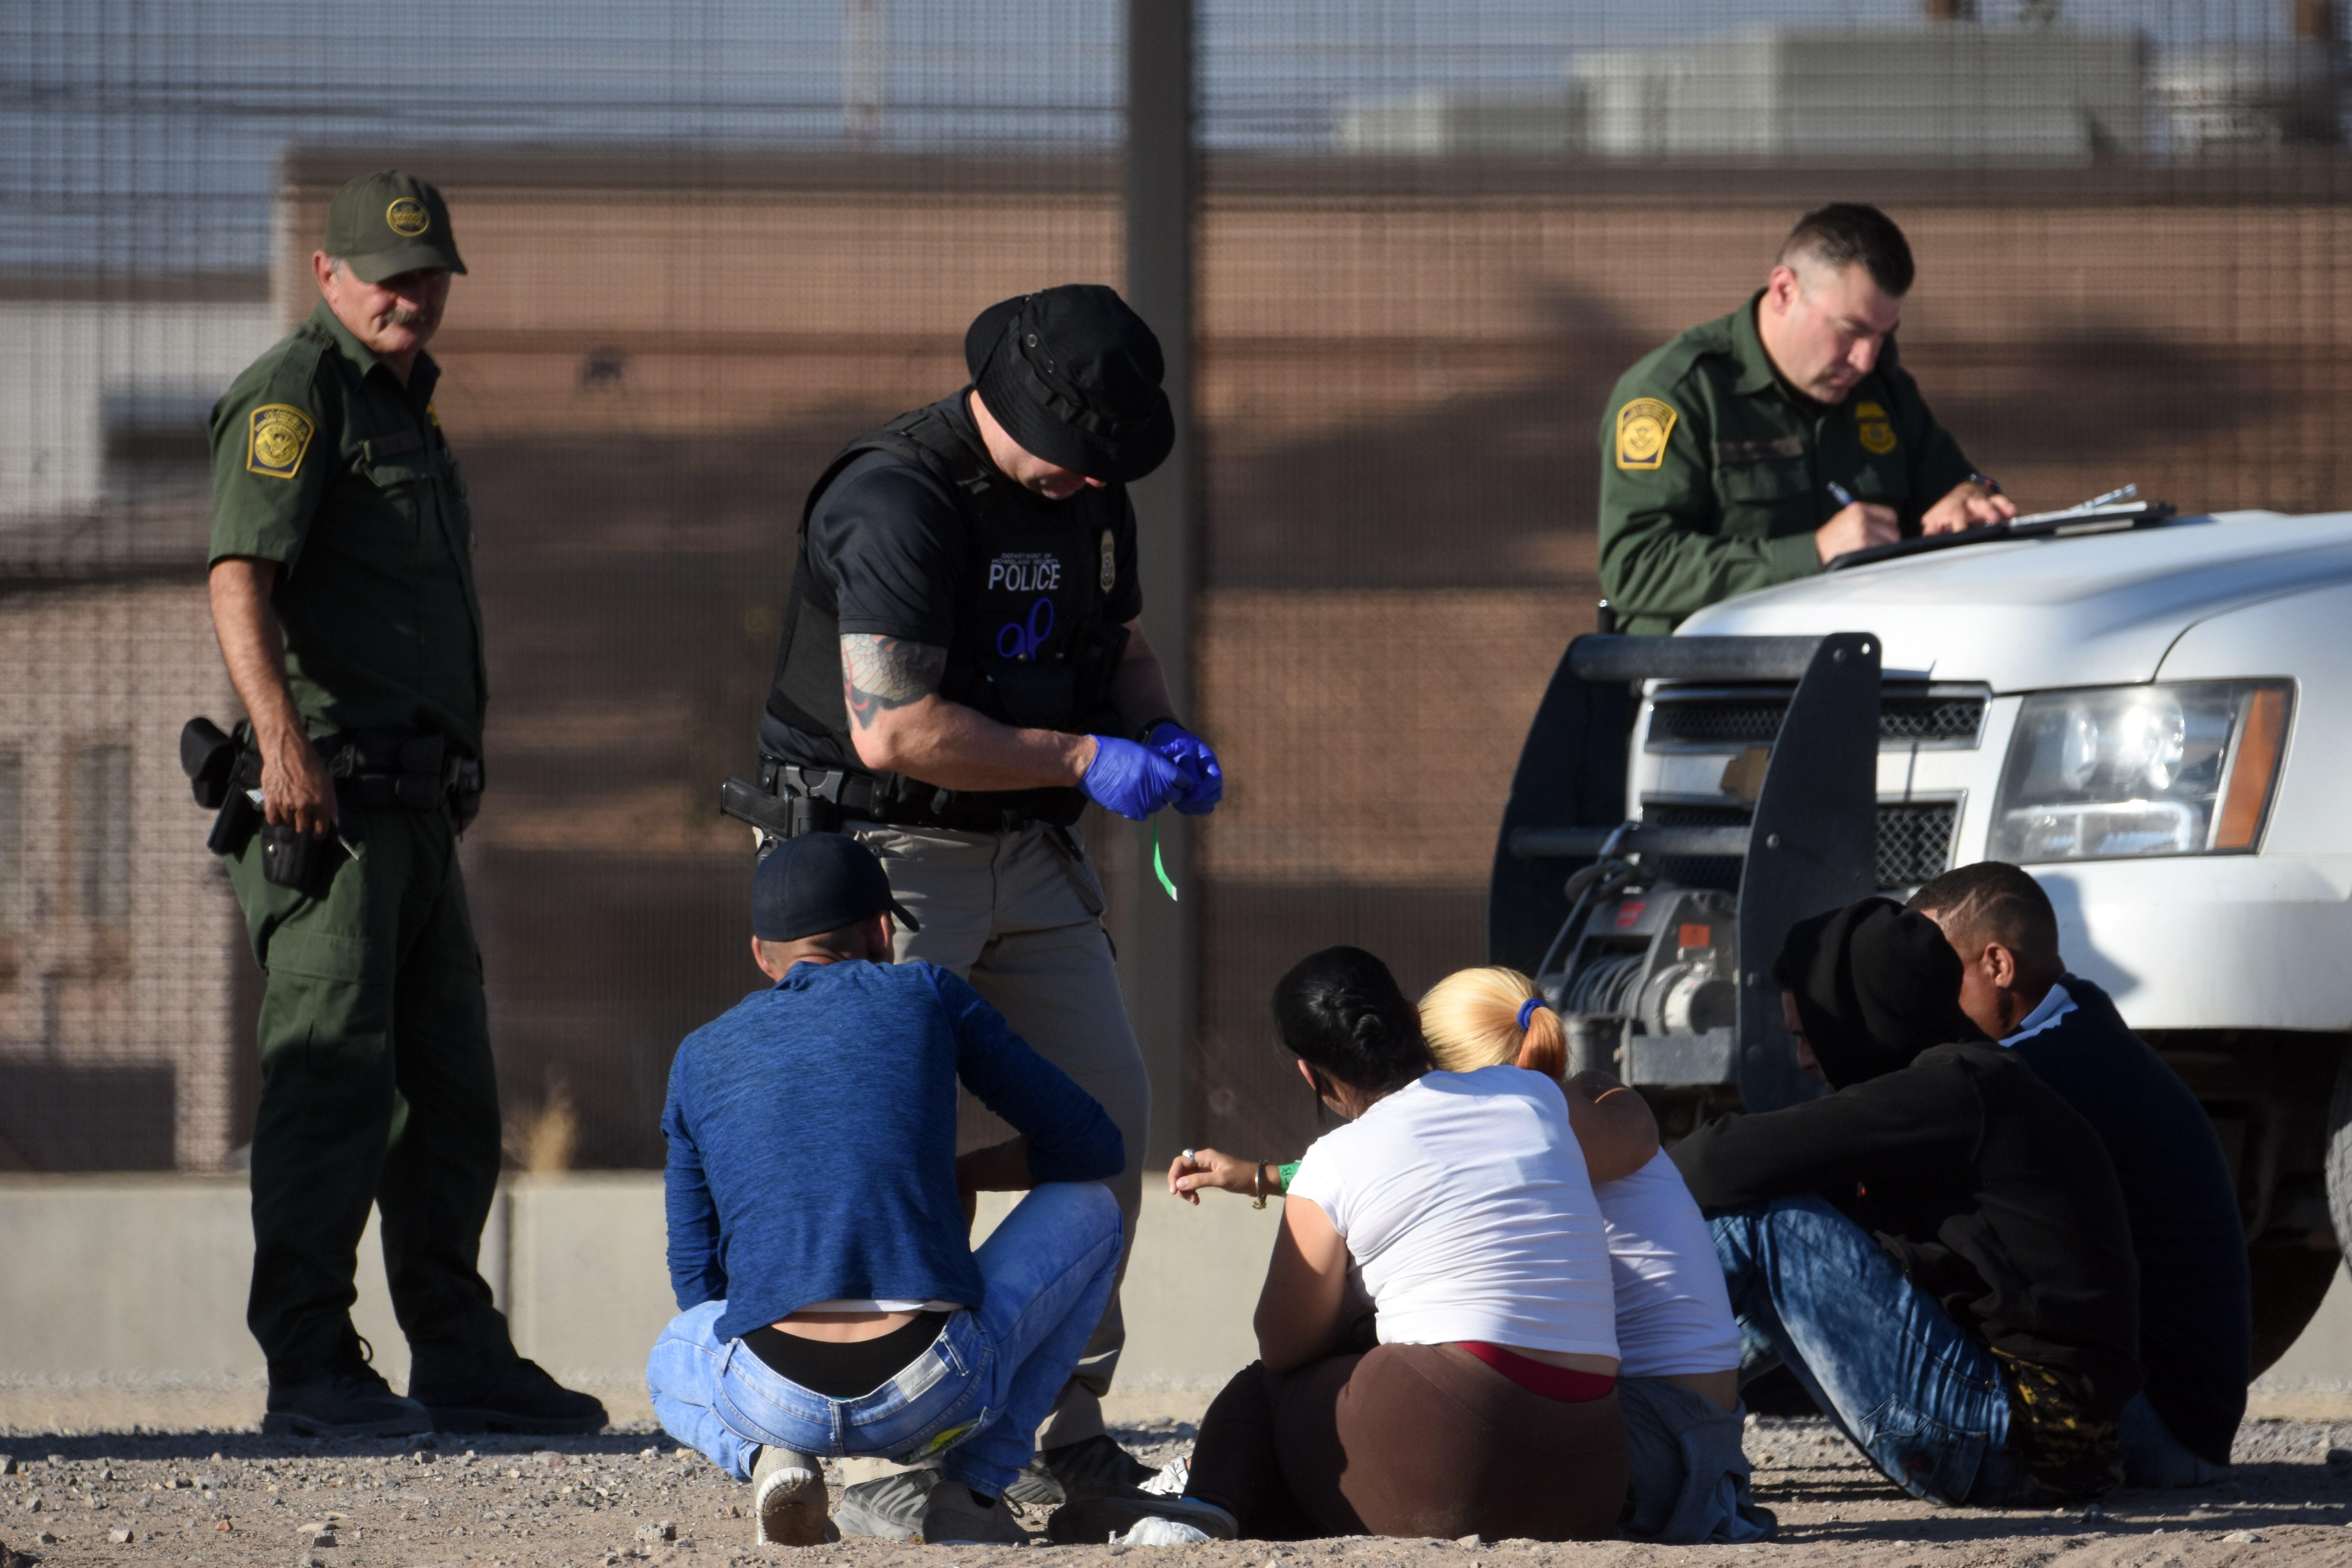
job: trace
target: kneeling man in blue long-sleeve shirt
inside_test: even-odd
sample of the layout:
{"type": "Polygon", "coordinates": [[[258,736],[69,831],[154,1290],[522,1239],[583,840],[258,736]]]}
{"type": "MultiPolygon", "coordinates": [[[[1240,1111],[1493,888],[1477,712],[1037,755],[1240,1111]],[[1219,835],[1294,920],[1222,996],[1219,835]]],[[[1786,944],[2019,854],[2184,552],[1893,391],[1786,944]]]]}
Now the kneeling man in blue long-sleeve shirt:
{"type": "Polygon", "coordinates": [[[827,1525],[822,1456],[935,1460],[944,1479],[930,1490],[921,1532],[929,1542],[1018,1542],[1024,1538],[1000,1498],[1031,1458],[1034,1436],[1106,1308],[1121,1245],[1120,1215],[1105,1181],[1125,1166],[1121,1136],[1099,1104],[1013,1033],[1000,1014],[954,974],[926,963],[892,963],[893,916],[908,922],[872,852],[845,836],[809,833],[779,846],[755,873],[752,953],[773,984],[688,1037],[674,1059],[664,1118],[669,1267],[679,1311],[653,1349],[646,1377],[663,1426],[754,1488],[760,1542],[816,1544],[827,1525]],[[956,1158],[958,1080],[1021,1136],[956,1158]],[[1032,1189],[976,1253],[968,1246],[964,1192],[1032,1189]]]}

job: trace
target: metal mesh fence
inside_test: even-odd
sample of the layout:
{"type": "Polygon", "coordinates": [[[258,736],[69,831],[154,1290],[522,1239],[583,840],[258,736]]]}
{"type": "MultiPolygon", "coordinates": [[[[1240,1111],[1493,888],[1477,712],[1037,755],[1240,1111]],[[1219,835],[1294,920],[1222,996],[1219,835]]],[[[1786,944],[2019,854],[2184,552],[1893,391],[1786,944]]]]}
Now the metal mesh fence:
{"type": "MultiPolygon", "coordinates": [[[[235,711],[204,609],[205,412],[234,374],[305,312],[325,198],[350,175],[394,163],[443,184],[469,263],[439,340],[439,410],[473,483],[490,664],[492,793],[466,849],[517,1157],[650,1164],[669,1051],[757,979],[741,954],[745,836],[711,810],[715,781],[748,763],[804,487],[844,437],[961,384],[961,333],[980,306],[1054,281],[1121,279],[1124,34],[1117,7],[1042,0],[972,8],[934,0],[641,0],[490,7],[28,2],[0,10],[0,1167],[220,1167],[250,1135],[257,973],[172,753],[182,718],[235,711]]],[[[1411,989],[1483,955],[1480,905],[1495,825],[1523,729],[1563,643],[1591,623],[1600,425],[1611,383],[1647,349],[1747,300],[1797,213],[1829,198],[1876,201],[1905,225],[1921,265],[1902,331],[1906,362],[1973,459],[2030,503],[2062,504],[2130,480],[2188,509],[2339,506],[2352,385],[2352,205],[2335,7],[2314,0],[2129,5],[2121,0],[1675,0],[1657,5],[1208,1],[1199,10],[1198,414],[1200,592],[1144,612],[1190,622],[1199,716],[1232,780],[1196,858],[1197,1026],[1184,1063],[1190,1141],[1295,1154],[1316,1122],[1266,1025],[1271,981],[1306,950],[1349,940],[1386,955],[1411,989]]],[[[1138,877],[1139,836],[1089,824],[1111,879],[1138,877]]]]}

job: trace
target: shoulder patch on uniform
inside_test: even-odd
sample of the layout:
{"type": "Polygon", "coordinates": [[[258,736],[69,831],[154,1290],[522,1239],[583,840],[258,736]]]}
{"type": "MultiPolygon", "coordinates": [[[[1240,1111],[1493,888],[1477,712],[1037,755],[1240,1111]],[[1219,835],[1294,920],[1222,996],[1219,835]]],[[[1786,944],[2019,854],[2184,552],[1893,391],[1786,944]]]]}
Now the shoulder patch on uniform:
{"type": "Polygon", "coordinates": [[[1661,468],[1667,442],[1678,417],[1676,411],[1660,399],[1645,397],[1631,400],[1619,410],[1616,419],[1616,465],[1622,470],[1654,470],[1661,468]]]}
{"type": "Polygon", "coordinates": [[[1099,543],[1099,592],[1108,595],[1114,590],[1117,581],[1117,565],[1114,535],[1112,530],[1105,529],[1101,534],[1099,543]]]}
{"type": "Polygon", "coordinates": [[[1861,401],[1855,406],[1858,439],[1864,448],[1874,455],[1883,456],[1893,451],[1896,444],[1896,437],[1890,418],[1885,407],[1875,401],[1861,401]]]}
{"type": "Polygon", "coordinates": [[[247,470],[284,480],[295,478],[317,427],[311,418],[300,410],[286,404],[268,404],[255,408],[248,416],[247,470]]]}

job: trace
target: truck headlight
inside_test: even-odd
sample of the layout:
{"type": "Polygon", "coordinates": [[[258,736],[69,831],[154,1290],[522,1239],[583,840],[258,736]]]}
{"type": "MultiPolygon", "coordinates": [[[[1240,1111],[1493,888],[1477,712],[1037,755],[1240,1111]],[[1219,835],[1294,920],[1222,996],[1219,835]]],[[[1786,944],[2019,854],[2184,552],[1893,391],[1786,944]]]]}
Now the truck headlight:
{"type": "Polygon", "coordinates": [[[2017,863],[2252,850],[2256,847],[2283,756],[2294,688],[2286,680],[2147,685],[2044,692],[2024,700],[1995,802],[1987,855],[2017,863]]]}

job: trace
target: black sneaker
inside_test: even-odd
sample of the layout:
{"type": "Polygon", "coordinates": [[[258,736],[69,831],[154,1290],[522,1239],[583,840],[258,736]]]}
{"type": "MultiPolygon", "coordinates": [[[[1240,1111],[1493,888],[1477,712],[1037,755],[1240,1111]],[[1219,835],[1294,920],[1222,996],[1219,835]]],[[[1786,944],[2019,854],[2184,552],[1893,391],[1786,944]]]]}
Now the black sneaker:
{"type": "Polygon", "coordinates": [[[338,1437],[418,1435],[434,1430],[433,1416],[420,1402],[396,1394],[372,1367],[372,1346],[354,1333],[335,1361],[314,1375],[299,1381],[281,1381],[273,1375],[268,1389],[262,1428],[264,1435],[338,1437]]]}
{"type": "Polygon", "coordinates": [[[534,1363],[519,1355],[492,1361],[458,1361],[420,1358],[412,1371],[408,1391],[429,1413],[434,1430],[457,1433],[490,1431],[533,1435],[584,1435],[600,1431],[609,1421],[605,1409],[595,1397],[564,1388],[534,1363]]]}
{"type": "MultiPolygon", "coordinates": [[[[1158,1520],[1175,1526],[1186,1526],[1210,1540],[1234,1540],[1238,1534],[1238,1521],[1221,1506],[1202,1500],[1143,1492],[1133,1489],[1076,1500],[1056,1510],[1048,1521],[1047,1537],[1054,1544],[1097,1544],[1120,1540],[1144,1520],[1158,1520]]],[[[1136,1542],[1139,1544],[1180,1544],[1189,1542],[1190,1536],[1163,1531],[1161,1539],[1136,1542]]]]}
{"type": "Polygon", "coordinates": [[[1157,1473],[1129,1454],[1105,1433],[1072,1443],[1043,1451],[1036,1457],[1069,1501],[1137,1489],[1157,1473]]]}

